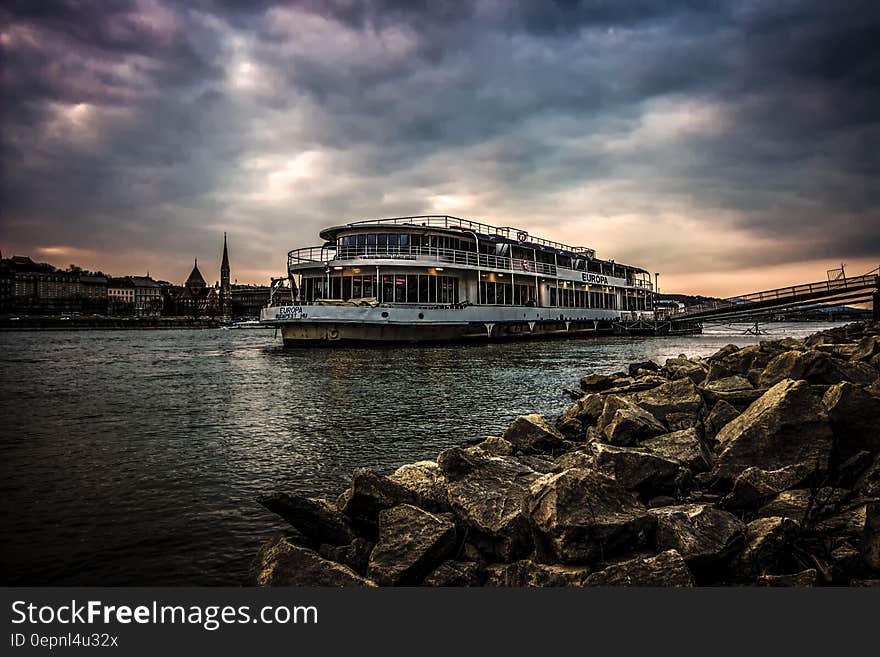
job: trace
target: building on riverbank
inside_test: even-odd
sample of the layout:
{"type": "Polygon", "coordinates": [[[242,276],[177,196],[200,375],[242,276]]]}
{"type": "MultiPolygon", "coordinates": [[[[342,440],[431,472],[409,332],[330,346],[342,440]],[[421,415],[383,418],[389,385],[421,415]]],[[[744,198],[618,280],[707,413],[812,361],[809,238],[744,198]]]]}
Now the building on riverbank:
{"type": "Polygon", "coordinates": [[[60,270],[47,263],[36,263],[28,256],[14,256],[0,261],[0,312],[39,315],[96,314],[106,314],[108,306],[108,277],[101,272],[89,272],[73,267],[65,271],[60,270]]]}

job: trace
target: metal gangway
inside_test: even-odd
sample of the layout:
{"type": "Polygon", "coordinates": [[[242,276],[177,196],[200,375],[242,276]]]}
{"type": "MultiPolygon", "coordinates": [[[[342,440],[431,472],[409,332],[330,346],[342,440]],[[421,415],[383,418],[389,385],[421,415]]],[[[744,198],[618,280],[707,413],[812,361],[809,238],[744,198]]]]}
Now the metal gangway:
{"type": "Polygon", "coordinates": [[[831,280],[809,283],[751,293],[691,306],[672,316],[673,319],[721,319],[739,321],[745,321],[758,316],[765,316],[771,313],[814,309],[820,305],[865,303],[873,301],[875,319],[877,319],[880,296],[880,267],[863,275],[851,277],[842,276],[831,280]]]}

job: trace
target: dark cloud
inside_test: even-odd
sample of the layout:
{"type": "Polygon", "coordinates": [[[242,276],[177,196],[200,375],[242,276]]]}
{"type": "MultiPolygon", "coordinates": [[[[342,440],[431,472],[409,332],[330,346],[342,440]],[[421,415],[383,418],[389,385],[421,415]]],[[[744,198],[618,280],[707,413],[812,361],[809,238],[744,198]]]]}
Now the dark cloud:
{"type": "Polygon", "coordinates": [[[2,13],[2,247],[22,251],[48,246],[95,251],[105,268],[162,266],[166,277],[185,277],[191,256],[212,257],[217,234],[230,231],[240,273],[258,277],[282,267],[284,249],[313,242],[319,226],[352,218],[437,211],[526,225],[554,237],[591,244],[609,256],[672,272],[731,270],[770,264],[876,258],[880,245],[877,174],[880,167],[880,13],[871,2],[475,2],[343,1],[283,3],[218,0],[173,5],[153,0],[103,3],[5,3],[2,13]]]}

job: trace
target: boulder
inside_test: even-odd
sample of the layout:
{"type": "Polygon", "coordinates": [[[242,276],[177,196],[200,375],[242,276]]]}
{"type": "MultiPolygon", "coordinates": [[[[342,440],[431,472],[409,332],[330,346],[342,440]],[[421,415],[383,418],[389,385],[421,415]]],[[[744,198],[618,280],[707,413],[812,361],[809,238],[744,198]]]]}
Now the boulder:
{"type": "Polygon", "coordinates": [[[867,335],[861,339],[855,347],[850,357],[851,360],[868,362],[875,356],[880,353],[880,336],[876,335],[867,335]]]}
{"type": "Polygon", "coordinates": [[[615,384],[615,377],[609,375],[599,374],[588,374],[580,378],[580,388],[586,392],[598,392],[613,387],[615,384]]]}
{"type": "Polygon", "coordinates": [[[724,363],[717,360],[710,360],[706,376],[701,385],[705,387],[714,382],[728,378],[736,373],[727,367],[724,363]]]}
{"type": "Polygon", "coordinates": [[[683,415],[693,419],[691,426],[696,426],[704,405],[703,399],[698,390],[689,378],[669,382],[650,390],[638,393],[633,396],[633,401],[661,422],[667,422],[670,415],[683,415]]]}
{"type": "Polygon", "coordinates": [[[528,524],[522,513],[522,504],[530,485],[542,475],[511,457],[499,457],[467,452],[460,448],[451,448],[440,453],[438,463],[446,478],[448,497],[452,510],[462,523],[470,529],[472,537],[480,549],[505,561],[510,561],[530,550],[528,524]]]}
{"type": "Polygon", "coordinates": [[[514,456],[516,460],[537,472],[543,474],[551,472],[557,472],[561,470],[554,460],[533,455],[519,454],[514,456]]]}
{"type": "Polygon", "coordinates": [[[640,447],[662,458],[678,462],[686,466],[693,472],[702,472],[711,469],[712,456],[701,439],[697,430],[690,428],[660,435],[642,442],[640,447]]]}
{"type": "Polygon", "coordinates": [[[720,400],[715,403],[708,415],[705,419],[703,424],[704,428],[704,434],[707,440],[714,441],[715,437],[720,430],[739,415],[739,411],[726,401],[720,400]]]}
{"type": "Polygon", "coordinates": [[[811,568],[793,574],[777,575],[762,575],[758,577],[757,582],[758,586],[773,587],[814,587],[818,582],[819,577],[817,569],[811,568]]]}
{"type": "MultiPolygon", "coordinates": [[[[387,477],[393,482],[398,484],[409,492],[417,506],[430,511],[445,512],[449,510],[445,478],[436,462],[424,460],[402,466],[387,477]]],[[[478,446],[484,445],[485,441],[478,446]]]]}
{"type": "Polygon", "coordinates": [[[574,420],[578,421],[583,428],[595,425],[603,411],[605,402],[605,395],[597,393],[592,393],[584,396],[562,414],[559,419],[557,426],[562,432],[562,425],[574,420]]]}
{"type": "Polygon", "coordinates": [[[861,476],[859,476],[853,487],[860,495],[869,498],[880,498],[880,455],[874,459],[873,464],[869,466],[861,476]]]}
{"type": "Polygon", "coordinates": [[[512,444],[516,450],[528,453],[551,452],[562,447],[566,442],[565,437],[539,414],[530,414],[517,417],[503,434],[502,438],[512,444]]]}
{"type": "Polygon", "coordinates": [[[342,546],[338,546],[326,544],[321,544],[316,551],[325,559],[345,565],[351,568],[359,574],[365,575],[370,555],[375,544],[362,538],[355,538],[350,544],[342,546]]]}
{"type": "Polygon", "coordinates": [[[708,366],[690,360],[681,356],[674,359],[668,359],[662,371],[664,371],[668,374],[668,378],[675,380],[680,379],[688,379],[695,384],[699,384],[706,378],[708,366]]]}
{"type": "Polygon", "coordinates": [[[736,516],[716,508],[709,504],[686,504],[653,509],[649,512],[656,518],[655,548],[659,550],[675,549],[695,572],[705,571],[726,560],[743,544],[746,527],[736,516]]]}
{"type": "Polygon", "coordinates": [[[259,498],[259,503],[270,511],[278,515],[291,524],[301,534],[316,544],[325,543],[336,545],[348,544],[356,537],[350,521],[334,504],[324,499],[308,498],[282,493],[277,493],[259,498]]]}
{"type": "Polygon", "coordinates": [[[741,349],[736,345],[731,343],[726,345],[709,357],[710,363],[711,368],[711,361],[722,361],[733,354],[739,351],[741,349]]]}
{"type": "Polygon", "coordinates": [[[613,564],[589,576],[586,581],[587,586],[661,587],[692,587],[694,583],[692,575],[685,561],[676,550],[668,550],[655,556],[635,558],[613,564]]]}
{"type": "Polygon", "coordinates": [[[661,455],[640,448],[622,447],[600,443],[593,443],[593,466],[595,470],[612,478],[628,490],[635,491],[648,498],[661,494],[678,492],[687,480],[688,472],[681,462],[666,458],[661,455]]]}
{"type": "Polygon", "coordinates": [[[570,469],[560,473],[545,475],[532,484],[524,501],[523,507],[535,530],[538,547],[553,559],[566,563],[586,563],[626,548],[632,548],[644,542],[646,534],[653,528],[654,519],[632,494],[613,479],[592,470],[570,469]]]}
{"type": "Polygon", "coordinates": [[[732,479],[745,469],[753,466],[773,470],[796,465],[820,472],[827,470],[832,442],[831,430],[819,403],[812,394],[806,382],[786,379],[769,390],[740,415],[721,429],[716,436],[720,451],[713,473],[721,479],[732,479]]]}
{"type": "Polygon", "coordinates": [[[736,392],[753,390],[754,386],[750,383],[748,379],[740,375],[733,375],[723,378],[714,380],[704,385],[703,389],[715,392],[736,392]]]}
{"type": "Polygon", "coordinates": [[[509,456],[513,454],[515,450],[513,445],[502,437],[494,436],[490,436],[481,442],[473,446],[473,449],[479,449],[489,455],[496,456],[509,456]]]}
{"type": "Polygon", "coordinates": [[[352,486],[340,495],[337,505],[352,521],[355,526],[370,538],[375,537],[379,511],[389,508],[405,503],[418,505],[420,501],[419,497],[407,488],[386,476],[381,475],[368,468],[360,468],[353,472],[352,486]]]}
{"type": "Polygon", "coordinates": [[[798,487],[815,476],[817,472],[814,465],[809,463],[799,463],[772,470],[766,470],[756,467],[747,468],[737,475],[730,493],[724,498],[723,503],[727,508],[739,509],[754,508],[780,493],[784,491],[798,487]]]}
{"type": "Polygon", "coordinates": [[[531,560],[523,560],[508,564],[493,564],[487,567],[487,573],[486,586],[495,587],[580,587],[584,586],[591,571],[590,567],[580,566],[553,565],[537,563],[531,560]]]}
{"type": "Polygon", "coordinates": [[[804,380],[814,384],[834,384],[847,381],[864,385],[868,385],[877,380],[880,375],[875,369],[864,363],[847,361],[836,358],[827,353],[815,350],[805,351],[787,351],[775,357],[767,366],[759,381],[760,387],[772,386],[784,379],[793,379],[804,380]]]}
{"type": "Polygon", "coordinates": [[[739,412],[744,411],[747,407],[766,393],[767,389],[749,389],[726,391],[713,390],[704,388],[701,391],[705,399],[709,405],[717,405],[718,402],[724,401],[735,408],[739,412]]]}
{"type": "Polygon", "coordinates": [[[757,511],[756,517],[777,517],[790,518],[803,525],[812,506],[812,495],[810,489],[794,489],[781,492],[774,497],[757,511]]]}
{"type": "Polygon", "coordinates": [[[731,566],[731,575],[735,581],[752,581],[761,575],[785,573],[789,560],[791,545],[799,531],[799,524],[791,519],[779,517],[758,518],[747,525],[746,544],[731,566]]]}
{"type": "Polygon", "coordinates": [[[661,369],[659,365],[653,361],[647,360],[649,361],[642,361],[630,363],[628,367],[628,376],[635,377],[641,373],[639,372],[656,372],[661,369]]]}
{"type": "Polygon", "coordinates": [[[456,527],[450,518],[432,514],[414,506],[404,504],[379,512],[379,538],[370,556],[367,571],[368,577],[380,585],[413,585],[419,583],[455,550],[456,527]]]}
{"type": "Polygon", "coordinates": [[[342,587],[376,586],[374,583],[362,577],[346,566],[324,559],[312,550],[295,545],[282,536],[266,542],[257,556],[255,581],[258,586],[342,587]]]}
{"type": "Polygon", "coordinates": [[[436,570],[425,578],[423,582],[425,586],[440,587],[472,587],[481,586],[483,582],[483,569],[480,564],[473,562],[464,562],[448,560],[439,565],[436,570]]]}
{"type": "Polygon", "coordinates": [[[594,466],[594,461],[592,445],[584,449],[565,453],[555,459],[555,463],[559,471],[574,468],[579,468],[592,469],[594,466]]]}
{"type": "Polygon", "coordinates": [[[857,500],[848,505],[838,505],[832,510],[821,515],[820,519],[811,521],[809,528],[810,533],[827,540],[833,538],[840,539],[840,543],[846,541],[856,545],[861,545],[864,539],[868,513],[868,508],[871,503],[857,500]]]}
{"type": "Polygon", "coordinates": [[[650,413],[627,399],[614,395],[609,395],[606,399],[602,415],[599,419],[597,427],[604,435],[608,442],[615,445],[634,445],[641,441],[666,433],[666,427],[662,424],[650,413]]]}
{"type": "Polygon", "coordinates": [[[835,440],[835,445],[838,458],[842,461],[863,450],[873,453],[880,452],[880,399],[866,392],[858,386],[848,382],[843,382],[830,387],[825,394],[822,401],[827,412],[835,440]]]}

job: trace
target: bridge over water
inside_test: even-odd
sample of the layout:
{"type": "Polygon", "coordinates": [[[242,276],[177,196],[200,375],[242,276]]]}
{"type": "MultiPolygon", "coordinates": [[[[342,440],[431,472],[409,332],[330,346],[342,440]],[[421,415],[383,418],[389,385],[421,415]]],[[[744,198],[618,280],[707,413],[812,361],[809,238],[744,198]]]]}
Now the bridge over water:
{"type": "Polygon", "coordinates": [[[832,280],[809,283],[751,293],[689,307],[683,311],[672,315],[673,321],[714,319],[732,321],[748,321],[775,313],[814,309],[819,305],[853,304],[873,302],[874,321],[880,321],[880,268],[859,276],[836,278],[832,280]]]}

